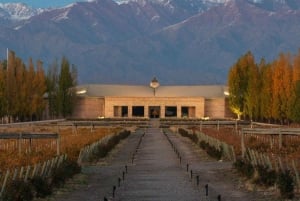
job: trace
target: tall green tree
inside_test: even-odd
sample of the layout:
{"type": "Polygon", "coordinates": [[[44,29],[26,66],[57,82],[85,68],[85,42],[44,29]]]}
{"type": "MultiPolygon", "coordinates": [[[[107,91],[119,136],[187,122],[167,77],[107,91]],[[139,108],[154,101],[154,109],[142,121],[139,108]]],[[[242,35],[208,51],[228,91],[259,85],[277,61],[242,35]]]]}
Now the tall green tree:
{"type": "Polygon", "coordinates": [[[247,78],[244,78],[248,80],[247,85],[247,87],[245,95],[245,115],[251,120],[257,120],[259,117],[259,111],[260,109],[259,104],[260,98],[259,93],[260,95],[260,89],[261,85],[259,71],[254,58],[252,54],[248,55],[247,56],[247,78]]]}
{"type": "Polygon", "coordinates": [[[238,59],[238,60],[230,69],[228,77],[229,97],[229,102],[230,108],[240,119],[241,115],[245,112],[246,103],[245,105],[246,100],[248,87],[249,77],[249,68],[255,64],[254,57],[251,52],[247,52],[247,53],[238,59]]]}
{"type": "Polygon", "coordinates": [[[243,102],[242,96],[240,94],[240,90],[239,88],[240,80],[238,68],[236,63],[234,66],[232,66],[229,72],[228,78],[229,94],[229,105],[232,112],[237,115],[237,117],[239,120],[242,114],[243,102]]]}
{"type": "Polygon", "coordinates": [[[47,88],[48,104],[48,108],[50,117],[53,118],[57,117],[60,114],[58,106],[59,105],[58,95],[58,84],[59,76],[58,69],[59,69],[57,60],[55,60],[55,62],[50,66],[49,66],[46,79],[47,88]]]}
{"type": "Polygon", "coordinates": [[[76,79],[74,73],[77,70],[73,66],[71,70],[71,68],[68,60],[64,57],[63,56],[61,63],[61,69],[59,77],[59,83],[58,94],[59,106],[60,114],[64,117],[66,117],[72,114],[74,108],[76,97],[76,93],[75,89],[76,83],[76,79]]]}

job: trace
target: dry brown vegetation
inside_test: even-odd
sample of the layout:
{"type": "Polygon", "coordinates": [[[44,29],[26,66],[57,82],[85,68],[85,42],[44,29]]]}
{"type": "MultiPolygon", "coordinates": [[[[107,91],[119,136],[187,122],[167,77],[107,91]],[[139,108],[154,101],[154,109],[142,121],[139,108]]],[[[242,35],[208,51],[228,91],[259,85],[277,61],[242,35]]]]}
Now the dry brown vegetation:
{"type": "MultiPolygon", "coordinates": [[[[300,169],[300,136],[290,135],[286,135],[282,137],[282,146],[283,147],[279,148],[279,139],[278,135],[268,135],[246,134],[245,137],[245,147],[256,151],[260,153],[267,154],[270,158],[274,164],[279,165],[279,159],[284,167],[289,169],[293,168],[293,163],[299,171],[300,169]]],[[[241,156],[241,135],[238,131],[237,133],[234,128],[226,127],[220,127],[219,131],[215,128],[203,128],[202,130],[205,134],[218,139],[230,145],[233,145],[235,152],[237,156],[241,156]]]]}
{"type": "MultiPolygon", "coordinates": [[[[14,140],[0,139],[0,170],[3,171],[7,169],[12,169],[18,167],[31,165],[43,162],[48,160],[56,156],[57,152],[57,139],[43,139],[21,140],[21,152],[19,152],[19,140],[14,140]]],[[[60,154],[67,154],[68,158],[72,160],[77,160],[81,148],[94,142],[97,141],[107,135],[113,133],[117,133],[118,128],[91,128],[85,127],[75,128],[70,126],[68,127],[59,127],[61,128],[53,127],[42,126],[38,127],[33,127],[11,128],[5,128],[5,133],[27,132],[44,133],[52,133],[58,131],[60,138],[60,154]]],[[[3,128],[0,132],[4,132],[3,128]]]]}

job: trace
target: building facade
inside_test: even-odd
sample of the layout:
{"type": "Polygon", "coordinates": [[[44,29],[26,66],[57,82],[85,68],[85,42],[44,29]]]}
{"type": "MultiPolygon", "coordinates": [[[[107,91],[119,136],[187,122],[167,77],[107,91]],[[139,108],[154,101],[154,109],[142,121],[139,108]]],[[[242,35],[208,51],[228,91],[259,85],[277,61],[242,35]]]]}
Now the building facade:
{"type": "Polygon", "coordinates": [[[228,87],[221,85],[210,85],[188,86],[164,86],[154,85],[150,86],[130,85],[102,85],[94,84],[92,85],[82,85],[77,87],[77,103],[73,115],[74,118],[130,118],[136,117],[149,118],[200,118],[206,117],[213,118],[225,118],[234,117],[228,108],[228,102],[225,93],[228,87]]]}

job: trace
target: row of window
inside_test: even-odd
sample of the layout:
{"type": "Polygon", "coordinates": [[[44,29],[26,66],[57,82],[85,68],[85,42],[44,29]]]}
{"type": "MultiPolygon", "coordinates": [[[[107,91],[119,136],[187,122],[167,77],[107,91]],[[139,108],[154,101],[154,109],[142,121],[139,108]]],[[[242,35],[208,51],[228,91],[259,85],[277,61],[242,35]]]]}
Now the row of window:
{"type": "Polygon", "coordinates": [[[164,110],[164,114],[162,114],[161,106],[149,106],[148,109],[148,114],[144,114],[146,113],[145,106],[132,106],[131,110],[132,114],[129,114],[128,106],[114,106],[114,117],[143,117],[158,118],[162,116],[167,117],[194,117],[195,115],[195,107],[188,107],[182,106],[178,112],[177,107],[178,106],[165,106],[164,110]],[[177,113],[180,112],[180,114],[177,113]]]}

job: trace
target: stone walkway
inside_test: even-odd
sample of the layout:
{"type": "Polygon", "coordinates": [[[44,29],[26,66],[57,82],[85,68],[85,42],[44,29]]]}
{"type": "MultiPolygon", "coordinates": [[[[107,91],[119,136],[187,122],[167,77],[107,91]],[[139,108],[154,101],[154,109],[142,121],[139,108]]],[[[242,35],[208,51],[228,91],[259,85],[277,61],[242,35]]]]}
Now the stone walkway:
{"type": "Polygon", "coordinates": [[[82,170],[82,175],[83,179],[75,179],[75,184],[73,189],[68,189],[63,192],[59,192],[46,201],[100,201],[104,200],[123,201],[207,201],[215,201],[219,200],[226,201],[275,201],[275,199],[268,195],[263,193],[247,192],[240,187],[239,179],[234,173],[231,162],[219,162],[210,158],[198,147],[189,140],[169,131],[165,135],[159,127],[158,121],[152,121],[152,127],[145,130],[141,129],[130,135],[128,139],[124,140],[108,157],[94,165],[85,165],[82,170]],[[206,190],[205,185],[208,185],[208,196],[206,196],[206,190]],[[197,175],[199,178],[199,183],[197,186],[197,175]]]}
{"type": "Polygon", "coordinates": [[[135,153],[135,149],[144,131],[140,129],[130,135],[127,139],[122,141],[106,158],[99,160],[97,164],[87,164],[83,165],[82,170],[82,174],[78,175],[65,186],[67,187],[60,189],[50,198],[39,200],[36,201],[100,201],[104,200],[104,197],[112,197],[113,186],[118,184],[118,180],[122,175],[125,170],[125,165],[131,166],[131,156],[135,153]]]}
{"type": "Polygon", "coordinates": [[[198,201],[201,194],[199,190],[194,186],[185,172],[180,165],[180,161],[171,146],[166,137],[159,128],[151,128],[146,131],[135,157],[134,162],[134,166],[131,166],[126,179],[122,185],[121,188],[117,189],[115,200],[130,201],[160,201],[183,200],[198,201]]]}

